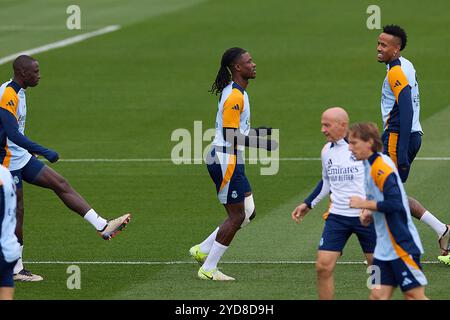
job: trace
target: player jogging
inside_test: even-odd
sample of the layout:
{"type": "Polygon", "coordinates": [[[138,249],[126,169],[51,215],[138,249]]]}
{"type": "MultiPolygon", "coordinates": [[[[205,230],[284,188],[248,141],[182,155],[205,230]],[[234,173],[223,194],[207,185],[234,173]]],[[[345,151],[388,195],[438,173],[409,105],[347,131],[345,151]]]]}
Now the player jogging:
{"type": "Polygon", "coordinates": [[[333,272],[337,261],[342,253],[347,241],[352,234],[356,234],[369,264],[371,263],[376,241],[376,235],[373,226],[362,226],[359,217],[361,210],[349,207],[350,196],[357,195],[365,198],[364,183],[364,166],[362,162],[355,159],[350,151],[346,137],[348,133],[349,118],[347,112],[338,106],[326,110],[322,115],[321,121],[323,133],[328,141],[323,148],[321,153],[322,167],[322,179],[314,190],[291,214],[293,220],[298,223],[302,221],[305,216],[317,203],[331,192],[331,205],[327,216],[318,251],[316,264],[318,293],[321,300],[334,299],[334,283],[333,272]]]}
{"type": "Polygon", "coordinates": [[[427,281],[420,264],[420,255],[424,253],[419,236],[410,214],[408,199],[396,167],[392,159],[385,155],[380,153],[382,144],[377,126],[372,123],[358,123],[351,126],[349,137],[349,147],[357,160],[364,160],[365,172],[365,186],[367,199],[359,196],[352,196],[350,200],[350,207],[354,208],[365,209],[361,214],[361,223],[366,224],[374,222],[376,233],[376,245],[374,254],[373,265],[379,268],[380,283],[373,283],[370,299],[378,300],[390,299],[396,286],[400,287],[406,299],[428,299],[425,295],[425,286],[427,281]]]}
{"type": "MultiPolygon", "coordinates": [[[[378,61],[386,64],[387,72],[382,88],[381,108],[384,130],[382,137],[383,145],[383,152],[389,156],[397,167],[400,178],[404,184],[407,180],[411,165],[420,148],[423,133],[420,121],[420,110],[419,87],[416,72],[412,63],[401,55],[401,51],[405,48],[407,40],[406,32],[400,27],[396,25],[388,25],[383,28],[383,32],[378,36],[377,55],[378,61]]],[[[443,223],[419,203],[416,199],[409,197],[409,205],[413,216],[430,226],[437,234],[439,238],[438,242],[442,255],[446,256],[449,250],[450,226],[443,223]]]]}
{"type": "Polygon", "coordinates": [[[228,248],[237,231],[249,223],[255,216],[255,206],[249,182],[245,175],[243,158],[242,153],[244,146],[265,148],[271,150],[277,147],[274,141],[259,138],[272,133],[270,128],[250,129],[250,107],[248,95],[246,91],[249,80],[256,78],[256,66],[249,52],[241,48],[234,47],[226,50],[221,59],[221,65],[211,90],[213,94],[220,94],[216,119],[216,134],[206,161],[209,174],[215,184],[218,198],[224,206],[228,216],[222,224],[218,227],[201,243],[192,247],[189,252],[192,257],[201,265],[198,274],[199,279],[225,281],[235,279],[222,273],[217,269],[217,265],[222,256],[228,248]]]}

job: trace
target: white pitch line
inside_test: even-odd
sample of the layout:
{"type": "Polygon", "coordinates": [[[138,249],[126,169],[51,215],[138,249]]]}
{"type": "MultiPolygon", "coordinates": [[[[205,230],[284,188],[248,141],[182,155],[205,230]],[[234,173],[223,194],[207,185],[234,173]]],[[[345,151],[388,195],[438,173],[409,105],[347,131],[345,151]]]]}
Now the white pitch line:
{"type": "Polygon", "coordinates": [[[417,157],[416,160],[427,161],[449,161],[450,159],[450,157],[417,157]]]}
{"type": "MultiPolygon", "coordinates": [[[[164,162],[181,161],[181,159],[161,158],[152,158],[118,159],[105,159],[99,158],[97,159],[61,159],[58,161],[65,162],[164,162]]],[[[255,158],[245,159],[245,161],[254,162],[262,161],[260,162],[275,161],[320,161],[320,158],[310,157],[300,157],[296,158],[267,158],[253,159],[255,158]]],[[[414,160],[423,161],[450,161],[450,157],[419,157],[414,160]]],[[[197,163],[201,162],[203,165],[204,159],[183,159],[183,163],[197,163]]]]}
{"type": "MultiPolygon", "coordinates": [[[[76,265],[80,264],[93,265],[175,265],[194,264],[198,263],[194,261],[24,261],[25,264],[65,264],[76,265]]],[[[295,265],[300,264],[315,264],[317,261],[223,261],[222,264],[289,264],[295,265]]],[[[365,263],[362,261],[338,261],[337,264],[348,265],[358,265],[365,263]]],[[[421,261],[421,264],[438,264],[442,262],[436,261],[421,261]]]]}
{"type": "Polygon", "coordinates": [[[14,60],[20,55],[31,55],[48,51],[54,49],[63,47],[79,42],[83,41],[87,39],[101,35],[115,31],[120,29],[120,25],[112,25],[97,30],[72,37],[52,43],[35,48],[16,53],[2,58],[0,58],[0,66],[6,63],[14,60]]]}
{"type": "Polygon", "coordinates": [[[142,158],[140,159],[59,159],[58,162],[170,162],[173,160],[169,158],[142,158]]]}
{"type": "MultiPolygon", "coordinates": [[[[160,158],[147,158],[125,159],[103,159],[61,159],[58,161],[67,162],[169,162],[176,161],[178,162],[183,161],[183,163],[189,162],[193,163],[204,162],[204,159],[182,159],[160,158]]],[[[256,158],[244,159],[247,161],[255,161],[253,162],[262,161],[315,161],[322,160],[319,158],[311,158],[303,157],[301,158],[266,158],[254,159],[256,158]]]]}

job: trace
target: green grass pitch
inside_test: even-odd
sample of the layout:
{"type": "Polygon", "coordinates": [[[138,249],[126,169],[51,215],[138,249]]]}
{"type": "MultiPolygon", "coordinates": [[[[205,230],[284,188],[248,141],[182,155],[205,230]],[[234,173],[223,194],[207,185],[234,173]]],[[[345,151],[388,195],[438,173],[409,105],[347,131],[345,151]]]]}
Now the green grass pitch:
{"type": "MultiPolygon", "coordinates": [[[[68,1],[40,1],[2,2],[0,13],[0,58],[18,52],[111,25],[122,25],[118,31],[62,48],[35,55],[41,66],[41,82],[38,87],[27,90],[28,113],[26,134],[32,139],[59,152],[61,159],[168,159],[176,143],[169,138],[176,128],[187,128],[192,134],[194,121],[202,121],[203,129],[214,128],[217,98],[207,92],[216,74],[222,52],[233,45],[248,49],[257,64],[258,76],[248,87],[254,126],[265,125],[280,129],[280,158],[319,157],[324,140],[320,132],[320,115],[327,106],[340,105],[348,110],[352,121],[374,121],[381,125],[380,106],[381,83],[385,75],[385,66],[376,62],[376,40],[380,31],[366,28],[367,7],[372,4],[380,5],[382,24],[395,23],[404,26],[410,37],[404,55],[415,64],[421,89],[422,123],[425,133],[419,157],[450,157],[449,35],[448,31],[448,0],[436,0],[431,7],[422,1],[298,1],[294,0],[204,1],[197,0],[143,1],[80,1],[82,30],[66,30],[68,1]],[[10,17],[19,14],[25,18],[12,23],[10,17]]],[[[61,162],[50,165],[64,175],[100,214],[111,218],[125,212],[133,213],[130,225],[112,241],[103,241],[88,223],[70,211],[49,191],[25,184],[25,258],[28,268],[46,278],[41,283],[17,283],[15,299],[317,299],[315,267],[312,263],[281,263],[289,261],[314,261],[323,225],[321,214],[326,205],[325,201],[308,215],[302,224],[297,225],[290,220],[290,212],[312,189],[320,177],[320,161],[281,161],[277,175],[260,175],[261,164],[247,165],[246,170],[253,189],[257,212],[255,221],[237,234],[219,267],[239,280],[232,283],[214,283],[197,280],[197,267],[188,256],[189,247],[199,242],[225,218],[225,211],[218,202],[205,165],[174,165],[171,161],[137,162],[61,162]],[[158,264],[77,264],[81,271],[81,290],[68,290],[67,284],[69,264],[54,262],[162,262],[158,264]]],[[[447,198],[450,187],[450,162],[416,160],[406,189],[445,222],[450,222],[447,198]]],[[[337,265],[335,275],[336,299],[368,299],[366,267],[362,264],[337,265]]],[[[423,264],[429,283],[426,292],[431,299],[448,299],[449,267],[442,264],[423,264]]],[[[436,233],[422,223],[415,221],[425,248],[424,261],[435,261],[438,253],[436,233]]],[[[340,261],[364,261],[356,239],[351,238],[340,261]]],[[[11,77],[11,62],[0,66],[0,76],[3,82],[11,77]]],[[[394,298],[402,299],[398,291],[394,298]]]]}

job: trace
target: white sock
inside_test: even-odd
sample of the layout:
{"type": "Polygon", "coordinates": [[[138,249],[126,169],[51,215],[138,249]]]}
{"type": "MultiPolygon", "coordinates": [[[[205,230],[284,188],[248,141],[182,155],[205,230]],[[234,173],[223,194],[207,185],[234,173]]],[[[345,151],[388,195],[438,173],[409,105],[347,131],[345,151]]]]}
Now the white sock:
{"type": "Polygon", "coordinates": [[[215,240],[211,249],[205,262],[202,267],[204,271],[210,271],[216,268],[218,263],[222,256],[228,248],[228,247],[221,244],[216,241],[215,240]]]}
{"type": "Polygon", "coordinates": [[[428,211],[426,211],[423,215],[420,220],[421,221],[425,223],[429,226],[437,233],[440,238],[446,230],[446,225],[443,223],[432,214],[428,211]]]}
{"type": "Polygon", "coordinates": [[[95,209],[91,209],[85,214],[84,219],[86,220],[94,226],[99,231],[104,229],[104,228],[107,224],[107,220],[106,220],[97,214],[94,210],[95,209]]]}
{"type": "Polygon", "coordinates": [[[219,227],[218,227],[201,243],[200,244],[200,252],[205,253],[205,254],[209,253],[213,245],[216,238],[219,227]]]}
{"type": "Polygon", "coordinates": [[[13,269],[13,273],[16,274],[18,273],[24,268],[23,263],[22,257],[23,253],[23,245],[21,245],[20,248],[20,257],[16,263],[13,269]]]}

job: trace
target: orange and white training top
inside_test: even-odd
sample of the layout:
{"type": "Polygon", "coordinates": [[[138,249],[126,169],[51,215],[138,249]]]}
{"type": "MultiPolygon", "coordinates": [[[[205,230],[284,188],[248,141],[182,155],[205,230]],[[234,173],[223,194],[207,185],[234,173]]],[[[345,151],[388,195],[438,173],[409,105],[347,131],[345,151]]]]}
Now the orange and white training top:
{"type": "MultiPolygon", "coordinates": [[[[231,147],[231,144],[224,139],[223,132],[223,128],[230,128],[239,129],[242,135],[248,136],[250,129],[250,108],[249,99],[246,91],[235,82],[231,82],[228,86],[226,86],[222,92],[218,105],[218,112],[217,112],[215,128],[216,130],[215,137],[212,143],[213,146],[226,147],[231,147]]],[[[244,146],[238,145],[238,150],[244,149],[244,146]]]]}
{"type": "MultiPolygon", "coordinates": [[[[25,90],[12,80],[3,83],[0,87],[0,108],[9,112],[17,119],[18,130],[23,136],[25,131],[26,113],[27,112],[25,90]]],[[[6,123],[2,123],[0,126],[0,163],[6,167],[11,171],[18,170],[24,167],[30,159],[32,155],[25,149],[12,142],[8,137],[6,133],[6,123]]]]}

